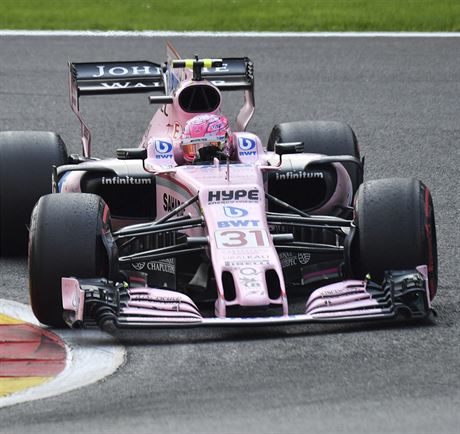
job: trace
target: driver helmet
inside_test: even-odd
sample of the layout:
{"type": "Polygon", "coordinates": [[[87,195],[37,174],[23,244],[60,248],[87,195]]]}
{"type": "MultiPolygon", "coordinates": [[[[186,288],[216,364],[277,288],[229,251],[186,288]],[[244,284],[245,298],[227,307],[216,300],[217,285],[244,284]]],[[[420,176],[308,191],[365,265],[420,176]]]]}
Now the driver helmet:
{"type": "Polygon", "coordinates": [[[231,132],[229,127],[228,120],[225,116],[213,114],[202,114],[192,118],[186,122],[183,133],[181,137],[180,145],[183,153],[184,160],[190,164],[200,157],[199,150],[206,147],[216,147],[218,151],[225,151],[228,155],[231,137],[231,132]]]}

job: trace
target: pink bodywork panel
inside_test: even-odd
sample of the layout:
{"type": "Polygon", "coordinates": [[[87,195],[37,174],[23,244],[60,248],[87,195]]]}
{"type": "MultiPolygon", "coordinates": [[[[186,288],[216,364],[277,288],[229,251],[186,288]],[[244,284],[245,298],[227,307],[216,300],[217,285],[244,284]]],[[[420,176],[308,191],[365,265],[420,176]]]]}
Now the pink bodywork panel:
{"type": "Polygon", "coordinates": [[[174,172],[157,175],[157,207],[164,215],[172,208],[198,194],[200,207],[192,206],[189,212],[193,216],[203,214],[206,223],[204,228],[191,230],[191,235],[207,236],[209,240],[209,252],[218,288],[218,299],[216,303],[216,315],[224,318],[227,306],[235,305],[248,306],[266,306],[270,304],[279,304],[283,306],[283,312],[287,315],[287,302],[281,265],[270,235],[266,219],[264,188],[262,171],[255,166],[247,164],[222,164],[216,159],[214,165],[204,166],[183,166],[175,168],[174,172]],[[274,270],[279,277],[281,292],[275,299],[269,298],[265,277],[266,270],[274,270]],[[223,272],[231,273],[235,286],[236,297],[232,300],[226,300],[221,277],[223,272]],[[171,201],[171,206],[165,208],[164,199],[171,201]]]}

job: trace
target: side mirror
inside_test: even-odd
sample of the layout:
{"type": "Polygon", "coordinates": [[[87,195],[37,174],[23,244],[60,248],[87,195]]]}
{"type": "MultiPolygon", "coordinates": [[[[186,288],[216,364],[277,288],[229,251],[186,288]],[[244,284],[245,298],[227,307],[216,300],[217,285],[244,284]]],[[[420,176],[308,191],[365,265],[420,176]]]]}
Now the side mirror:
{"type": "Polygon", "coordinates": [[[304,143],[302,142],[291,142],[287,143],[275,143],[275,153],[281,156],[287,154],[292,154],[303,153],[304,151],[304,143]]]}
{"type": "Polygon", "coordinates": [[[147,149],[143,148],[123,148],[121,149],[117,149],[116,151],[117,159],[122,160],[145,160],[147,157],[147,149]]]}

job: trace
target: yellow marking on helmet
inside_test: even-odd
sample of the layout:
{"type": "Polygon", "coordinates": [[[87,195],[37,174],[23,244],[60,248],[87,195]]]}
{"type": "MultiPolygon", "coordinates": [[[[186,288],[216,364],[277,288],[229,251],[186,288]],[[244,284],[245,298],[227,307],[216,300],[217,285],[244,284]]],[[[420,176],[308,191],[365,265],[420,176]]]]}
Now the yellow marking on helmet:
{"type": "Polygon", "coordinates": [[[185,67],[188,68],[193,68],[194,60],[192,59],[185,59],[185,67]]]}
{"type": "Polygon", "coordinates": [[[203,63],[205,68],[211,68],[212,66],[212,59],[203,59],[203,63]]]}

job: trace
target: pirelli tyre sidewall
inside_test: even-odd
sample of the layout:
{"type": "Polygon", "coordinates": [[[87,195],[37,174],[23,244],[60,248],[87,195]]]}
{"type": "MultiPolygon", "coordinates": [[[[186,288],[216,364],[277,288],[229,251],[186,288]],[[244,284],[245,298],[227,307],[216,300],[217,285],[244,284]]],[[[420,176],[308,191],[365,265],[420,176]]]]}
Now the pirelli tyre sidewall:
{"type": "Polygon", "coordinates": [[[29,250],[29,287],[32,310],[39,321],[44,324],[57,327],[64,327],[61,288],[61,277],[91,278],[106,277],[108,273],[108,255],[102,238],[110,229],[110,213],[103,199],[96,195],[81,193],[57,193],[44,196],[39,200],[33,211],[31,220],[29,250]]]}
{"type": "Polygon", "coordinates": [[[430,294],[432,299],[436,294],[438,273],[436,232],[434,212],[432,199],[429,189],[420,181],[414,179],[392,178],[369,181],[362,184],[357,193],[355,208],[355,221],[356,227],[349,254],[352,273],[355,277],[362,278],[369,273],[371,280],[378,282],[382,280],[385,270],[395,270],[412,269],[420,265],[428,265],[430,294]]]}
{"type": "Polygon", "coordinates": [[[66,147],[60,136],[52,132],[20,131],[12,131],[8,132],[0,132],[0,256],[27,255],[28,229],[31,212],[36,202],[42,195],[51,193],[51,186],[52,166],[59,166],[67,163],[68,157],[66,147]]]}

